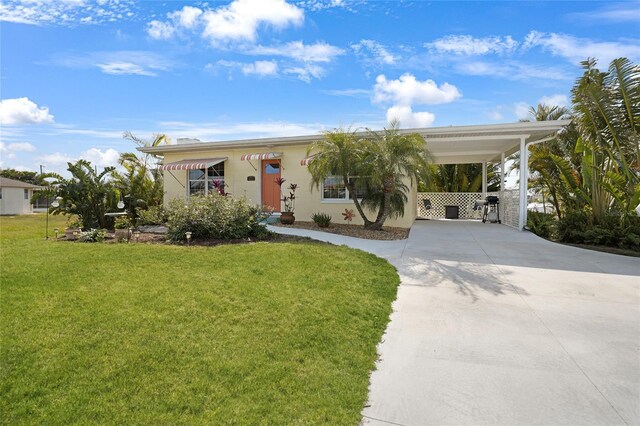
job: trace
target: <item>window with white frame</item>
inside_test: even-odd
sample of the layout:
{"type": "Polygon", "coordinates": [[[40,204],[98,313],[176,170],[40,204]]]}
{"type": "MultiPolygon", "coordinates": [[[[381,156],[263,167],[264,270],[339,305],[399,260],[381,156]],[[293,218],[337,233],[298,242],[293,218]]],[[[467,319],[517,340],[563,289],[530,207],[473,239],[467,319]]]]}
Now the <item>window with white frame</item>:
{"type": "Polygon", "coordinates": [[[216,186],[224,185],[224,161],[206,169],[200,169],[190,170],[188,173],[188,185],[187,187],[189,196],[196,195],[205,195],[213,191],[217,191],[216,186]]]}
{"type": "MultiPolygon", "coordinates": [[[[353,196],[345,185],[342,177],[335,176],[331,176],[323,180],[322,191],[322,199],[325,201],[341,201],[352,200],[353,196]]],[[[360,183],[357,183],[355,178],[349,178],[349,183],[355,187],[356,197],[361,200],[364,196],[365,190],[365,186],[360,183]]]]}
{"type": "Polygon", "coordinates": [[[29,200],[29,191],[28,189],[24,189],[24,198],[25,200],[29,200]]]}

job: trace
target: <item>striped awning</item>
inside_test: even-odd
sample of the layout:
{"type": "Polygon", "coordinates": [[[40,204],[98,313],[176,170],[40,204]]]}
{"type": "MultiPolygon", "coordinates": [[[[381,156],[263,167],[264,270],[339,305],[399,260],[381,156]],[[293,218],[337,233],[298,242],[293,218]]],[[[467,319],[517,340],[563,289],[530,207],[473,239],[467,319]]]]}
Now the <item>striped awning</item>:
{"type": "Polygon", "coordinates": [[[175,162],[165,164],[160,167],[161,170],[186,170],[205,169],[211,167],[227,160],[227,156],[223,158],[201,159],[197,159],[183,160],[175,162]]]}
{"type": "Polygon", "coordinates": [[[312,156],[307,157],[301,160],[300,163],[301,166],[306,166],[316,158],[316,155],[312,155],[312,156]]]}
{"type": "Polygon", "coordinates": [[[279,158],[283,155],[282,154],[281,152],[273,152],[269,153],[249,154],[245,154],[241,155],[241,160],[243,161],[248,160],[246,161],[257,160],[266,160],[279,158]]]}

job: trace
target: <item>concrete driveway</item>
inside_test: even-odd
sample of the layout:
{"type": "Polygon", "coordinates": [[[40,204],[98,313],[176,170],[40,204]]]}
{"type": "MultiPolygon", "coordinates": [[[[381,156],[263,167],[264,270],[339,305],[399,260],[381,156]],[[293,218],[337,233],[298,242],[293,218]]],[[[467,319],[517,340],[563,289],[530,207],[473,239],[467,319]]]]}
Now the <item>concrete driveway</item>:
{"type": "Polygon", "coordinates": [[[606,254],[550,243],[527,232],[519,232],[505,226],[468,221],[432,221],[416,221],[407,240],[400,242],[374,242],[307,231],[301,233],[319,239],[363,249],[386,258],[399,269],[401,284],[389,327],[379,347],[380,361],[371,378],[369,402],[363,413],[363,423],[369,425],[490,424],[640,424],[640,259],[606,254]]]}

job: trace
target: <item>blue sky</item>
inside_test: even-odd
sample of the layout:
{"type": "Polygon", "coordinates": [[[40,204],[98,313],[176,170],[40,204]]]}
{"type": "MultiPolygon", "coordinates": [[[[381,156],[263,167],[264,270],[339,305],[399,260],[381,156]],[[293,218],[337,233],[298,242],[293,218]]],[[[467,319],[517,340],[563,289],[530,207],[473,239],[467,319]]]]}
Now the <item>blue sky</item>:
{"type": "Polygon", "coordinates": [[[326,1],[242,0],[214,2],[99,0],[1,0],[0,167],[33,170],[44,164],[47,171],[63,171],[67,162],[83,157],[101,166],[115,164],[119,153],[133,150],[133,144],[121,137],[126,129],[145,139],[156,133],[166,133],[173,139],[190,136],[204,141],[311,134],[339,126],[382,128],[391,118],[399,118],[402,128],[513,122],[525,116],[528,106],[542,102],[567,105],[572,82],[581,74],[579,62],[593,55],[604,68],[613,57],[625,56],[637,63],[640,58],[640,2],[526,2],[326,1]]]}

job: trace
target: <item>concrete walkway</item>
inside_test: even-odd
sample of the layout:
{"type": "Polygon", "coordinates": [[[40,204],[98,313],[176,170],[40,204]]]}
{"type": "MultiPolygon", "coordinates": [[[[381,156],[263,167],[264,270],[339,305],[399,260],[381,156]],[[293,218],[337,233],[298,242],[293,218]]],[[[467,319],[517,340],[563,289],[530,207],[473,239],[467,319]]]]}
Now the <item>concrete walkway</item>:
{"type": "Polygon", "coordinates": [[[401,284],[387,331],[379,347],[380,361],[371,378],[369,402],[363,413],[363,423],[369,425],[488,424],[640,424],[640,259],[606,254],[550,243],[527,232],[519,232],[507,227],[470,221],[432,221],[416,221],[408,240],[392,242],[369,241],[318,232],[270,227],[276,232],[297,234],[365,250],[387,259],[399,270],[401,284]]]}

